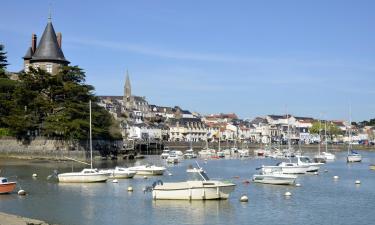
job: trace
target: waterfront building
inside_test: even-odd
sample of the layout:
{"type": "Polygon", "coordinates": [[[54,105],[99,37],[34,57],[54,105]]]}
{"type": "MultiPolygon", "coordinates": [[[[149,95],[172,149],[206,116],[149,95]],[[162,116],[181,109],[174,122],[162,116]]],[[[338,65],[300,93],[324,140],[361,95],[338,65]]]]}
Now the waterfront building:
{"type": "Polygon", "coordinates": [[[206,140],[207,136],[207,129],[205,124],[198,118],[183,118],[179,119],[170,119],[166,122],[169,128],[169,140],[172,141],[192,141],[194,142],[206,140]]]}
{"type": "Polygon", "coordinates": [[[52,22],[51,17],[49,17],[48,21],[38,45],[37,44],[37,34],[32,34],[31,42],[31,46],[27,50],[25,56],[23,57],[24,61],[24,71],[28,73],[29,67],[39,68],[43,69],[52,74],[57,74],[61,66],[67,66],[70,62],[66,59],[62,50],[62,33],[57,33],[56,35],[52,22]]]}

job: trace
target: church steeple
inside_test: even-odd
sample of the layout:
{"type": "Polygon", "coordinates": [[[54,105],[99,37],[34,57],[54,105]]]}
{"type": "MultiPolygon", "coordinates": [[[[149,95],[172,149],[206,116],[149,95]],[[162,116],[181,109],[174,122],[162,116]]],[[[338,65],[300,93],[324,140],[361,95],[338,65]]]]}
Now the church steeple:
{"type": "Polygon", "coordinates": [[[127,69],[126,76],[126,80],[124,90],[124,96],[126,96],[128,98],[132,97],[131,96],[131,87],[129,75],[128,71],[127,69]]]}

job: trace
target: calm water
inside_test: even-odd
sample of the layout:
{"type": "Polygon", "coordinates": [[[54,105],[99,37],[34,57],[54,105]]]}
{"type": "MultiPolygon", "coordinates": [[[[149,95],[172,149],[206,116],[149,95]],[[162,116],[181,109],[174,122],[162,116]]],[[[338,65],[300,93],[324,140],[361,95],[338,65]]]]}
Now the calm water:
{"type": "MultiPolygon", "coordinates": [[[[44,220],[62,225],[95,224],[213,224],[308,224],[372,224],[375,220],[374,208],[375,204],[375,171],[370,171],[368,165],[375,162],[375,153],[361,152],[364,158],[362,163],[350,164],[345,163],[345,153],[336,154],[337,160],[323,166],[320,175],[307,175],[299,176],[298,181],[302,187],[275,186],[250,183],[244,185],[243,180],[250,180],[256,168],[263,164],[275,164],[275,160],[266,159],[226,160],[209,160],[207,164],[202,161],[198,160],[211,178],[220,178],[232,181],[238,185],[229,200],[215,201],[153,201],[150,193],[143,194],[143,188],[156,180],[171,181],[184,180],[186,167],[195,161],[186,160],[178,165],[167,168],[174,176],[152,177],[146,180],[142,177],[126,180],[119,180],[118,185],[111,182],[99,184],[68,184],[50,183],[46,179],[53,169],[58,168],[60,172],[71,170],[71,163],[52,163],[44,161],[10,161],[0,160],[1,176],[7,176],[18,175],[17,181],[22,188],[30,193],[25,198],[16,194],[6,195],[0,195],[0,211],[11,213],[44,220]],[[249,203],[240,203],[239,199],[242,194],[247,194],[249,198],[249,203]],[[284,198],[285,191],[290,191],[293,195],[289,198],[284,198]],[[135,189],[133,193],[126,192],[129,185],[135,189]],[[356,179],[361,180],[361,185],[354,185],[356,179]],[[38,178],[32,179],[32,173],[38,173],[38,178]],[[341,177],[336,181],[332,180],[334,175],[341,177]],[[235,176],[241,177],[236,180],[235,176]]],[[[97,163],[97,167],[114,166],[115,162],[97,163]]],[[[158,157],[151,157],[144,160],[162,164],[158,157]]],[[[125,163],[119,161],[120,166],[125,163]]]]}

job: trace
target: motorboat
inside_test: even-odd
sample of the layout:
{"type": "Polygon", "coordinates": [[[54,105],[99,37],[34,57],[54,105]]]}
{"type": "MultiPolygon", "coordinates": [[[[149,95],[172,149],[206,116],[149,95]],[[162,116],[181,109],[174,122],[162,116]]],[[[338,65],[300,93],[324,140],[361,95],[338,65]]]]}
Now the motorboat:
{"type": "Polygon", "coordinates": [[[170,150],[166,148],[165,148],[160,156],[162,159],[167,159],[170,153],[170,150]]]}
{"type": "Polygon", "coordinates": [[[326,161],[332,161],[336,159],[334,158],[336,158],[334,154],[329,152],[322,152],[322,155],[325,157],[326,161]]]}
{"type": "Polygon", "coordinates": [[[243,157],[241,158],[245,157],[249,157],[250,155],[249,150],[247,149],[240,149],[239,151],[238,149],[239,157],[243,157]]]}
{"type": "Polygon", "coordinates": [[[297,179],[297,175],[288,174],[284,174],[281,168],[277,168],[275,167],[271,168],[262,166],[262,167],[257,169],[260,169],[260,173],[253,175],[253,182],[258,183],[268,184],[281,185],[292,185],[294,184],[296,179],[297,179]]]}
{"type": "Polygon", "coordinates": [[[347,162],[360,162],[362,161],[362,157],[360,153],[359,155],[359,153],[352,150],[351,151],[347,156],[347,162]]]}
{"type": "Polygon", "coordinates": [[[315,155],[313,159],[315,161],[313,162],[320,163],[326,163],[326,159],[325,155],[318,153],[320,154],[315,155]]]}
{"type": "Polygon", "coordinates": [[[216,155],[216,151],[213,149],[203,149],[198,152],[199,157],[204,158],[211,158],[211,157],[216,155]]]}
{"type": "Polygon", "coordinates": [[[110,174],[110,178],[122,179],[127,178],[133,178],[135,176],[136,172],[129,170],[129,168],[123,167],[115,167],[114,169],[100,170],[100,172],[106,172],[110,174]]]}
{"type": "Polygon", "coordinates": [[[167,163],[178,163],[180,161],[180,157],[173,151],[172,150],[166,160],[167,163]]]}
{"type": "Polygon", "coordinates": [[[265,152],[266,154],[265,149],[255,149],[254,152],[254,156],[263,157],[265,157],[265,152]]]}
{"type": "Polygon", "coordinates": [[[217,155],[218,158],[224,158],[225,156],[225,155],[224,151],[218,151],[216,155],[217,155]]]}
{"type": "Polygon", "coordinates": [[[309,168],[309,166],[307,165],[297,165],[297,163],[287,162],[281,162],[274,166],[264,166],[264,168],[268,169],[281,168],[282,173],[285,174],[305,174],[309,168]]]}
{"type": "Polygon", "coordinates": [[[319,167],[325,163],[316,163],[312,162],[310,158],[307,156],[296,156],[297,160],[297,165],[304,166],[308,166],[307,172],[319,172],[317,171],[321,168],[319,167]]]}
{"type": "Polygon", "coordinates": [[[14,191],[16,187],[16,182],[9,182],[7,178],[5,177],[0,177],[0,194],[6,194],[10,193],[14,191]]]}
{"type": "Polygon", "coordinates": [[[88,165],[90,165],[90,168],[86,168],[79,172],[73,172],[57,174],[58,181],[64,183],[87,183],[102,182],[106,182],[109,177],[110,173],[106,172],[101,172],[96,169],[93,168],[92,149],[92,118],[91,103],[91,99],[89,102],[89,133],[90,159],[90,164],[76,160],[72,159],[71,160],[82,163],[88,165]]]}
{"type": "Polygon", "coordinates": [[[188,159],[197,158],[197,156],[194,151],[193,149],[189,149],[185,151],[184,157],[188,159]]]}
{"type": "Polygon", "coordinates": [[[211,200],[228,199],[230,194],[234,191],[236,185],[232,183],[215,180],[210,180],[206,173],[203,169],[199,167],[200,168],[191,168],[186,171],[189,177],[187,181],[183,182],[176,182],[164,183],[160,181],[153,184],[152,188],[152,195],[153,199],[158,200],[211,200]]]}
{"type": "Polygon", "coordinates": [[[108,172],[101,172],[96,169],[86,168],[79,172],[62,173],[57,175],[58,177],[58,181],[62,183],[87,183],[102,182],[106,182],[111,174],[108,172]]]}
{"type": "Polygon", "coordinates": [[[372,164],[369,166],[370,170],[375,170],[375,164],[372,164]]]}
{"type": "Polygon", "coordinates": [[[137,172],[136,173],[136,175],[163,175],[166,169],[165,167],[161,167],[153,165],[144,165],[140,166],[131,167],[127,168],[131,171],[137,172]]]}

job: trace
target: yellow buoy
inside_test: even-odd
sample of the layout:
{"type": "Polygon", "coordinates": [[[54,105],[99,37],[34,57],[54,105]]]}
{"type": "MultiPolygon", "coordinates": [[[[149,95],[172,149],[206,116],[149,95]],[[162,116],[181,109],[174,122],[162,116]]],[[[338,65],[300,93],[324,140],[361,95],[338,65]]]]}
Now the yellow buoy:
{"type": "Polygon", "coordinates": [[[127,192],[133,192],[133,187],[129,186],[127,190],[129,191],[127,192]]]}

